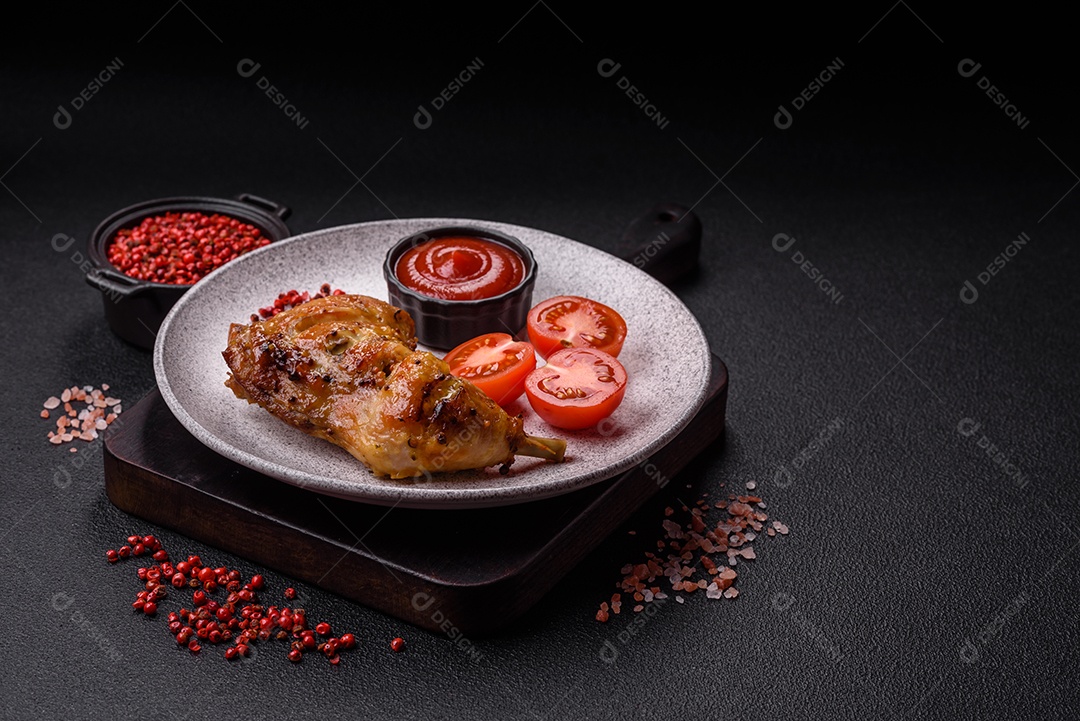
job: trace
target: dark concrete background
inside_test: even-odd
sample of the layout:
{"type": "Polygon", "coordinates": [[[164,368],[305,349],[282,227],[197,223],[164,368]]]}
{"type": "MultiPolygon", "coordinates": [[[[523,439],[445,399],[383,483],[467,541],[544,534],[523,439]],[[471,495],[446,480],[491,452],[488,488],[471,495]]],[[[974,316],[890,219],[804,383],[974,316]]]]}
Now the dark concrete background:
{"type": "MultiPolygon", "coordinates": [[[[4,294],[5,468],[0,516],[0,633],[4,639],[1,716],[16,718],[181,718],[345,715],[406,718],[715,717],[1075,717],[1077,713],[1077,350],[1077,141],[1069,22],[1031,9],[961,14],[901,3],[850,10],[665,7],[592,13],[547,2],[481,9],[224,10],[211,3],[87,6],[78,16],[44,7],[15,22],[1,56],[0,250],[9,270],[4,294]],[[701,273],[676,288],[731,371],[727,437],[591,556],[511,631],[474,642],[478,663],[451,642],[314,589],[303,588],[310,612],[359,631],[365,642],[338,667],[288,663],[275,652],[234,668],[209,647],[198,657],[173,649],[162,622],[130,617],[131,571],[107,565],[102,554],[133,530],[157,531],[169,547],[253,572],[251,565],[118,512],[103,495],[99,443],[72,455],[45,442],[39,404],[67,385],[106,382],[130,405],[154,386],[150,355],[113,338],[73,256],[100,218],[134,201],[179,194],[230,196],[246,190],[290,204],[294,233],[394,215],[479,217],[539,227],[611,250],[630,219],[664,199],[694,205],[706,228],[701,273]],[[791,525],[791,536],[758,544],[759,559],[742,567],[738,601],[668,603],[632,634],[627,614],[601,626],[591,618],[626,564],[656,538],[662,509],[690,482],[712,492],[756,479],[773,515],[791,525]],[[412,117],[476,57],[484,66],[421,131],[412,117]],[[772,118],[837,57],[844,66],[782,131],[772,118]],[[60,130],[53,115],[117,57],[123,66],[60,130]],[[660,129],[616,86],[624,75],[670,120],[660,129]],[[1018,128],[977,86],[985,75],[1030,121],[1018,128]],[[256,86],[266,76],[308,121],[299,129],[256,86]],[[799,250],[844,296],[835,304],[790,259],[799,250]],[[1022,232],[1031,239],[985,286],[976,277],[1022,232]],[[384,641],[406,635],[409,652],[391,656],[384,641]],[[50,244],[59,232],[81,241],[62,253],[50,244]],[[236,72],[245,57],[262,64],[250,79],[236,72]],[[960,301],[965,279],[980,289],[976,303],[960,301]],[[607,57],[622,65],[611,79],[596,72],[607,57]],[[966,79],[957,65],[969,57],[982,67],[966,79]],[[773,244],[780,232],[797,240],[782,253],[773,244]],[[613,664],[599,658],[606,642],[620,651],[613,664]],[[979,443],[998,446],[998,462],[979,443]]],[[[267,574],[275,589],[291,581],[267,574]]]]}

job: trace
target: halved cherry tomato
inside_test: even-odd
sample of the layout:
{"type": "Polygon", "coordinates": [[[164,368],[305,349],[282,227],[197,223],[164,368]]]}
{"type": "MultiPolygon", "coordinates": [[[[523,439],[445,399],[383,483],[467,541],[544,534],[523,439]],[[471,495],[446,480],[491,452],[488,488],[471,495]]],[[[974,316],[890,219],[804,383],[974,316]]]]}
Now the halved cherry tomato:
{"type": "Polygon", "coordinates": [[[471,382],[502,406],[508,405],[521,396],[524,391],[526,378],[536,366],[536,359],[533,347],[528,343],[515,340],[507,333],[490,333],[467,341],[449,352],[445,358],[453,375],[471,382]]]}
{"type": "Polygon", "coordinates": [[[550,425],[565,429],[580,429],[589,428],[611,415],[622,401],[625,394],[627,375],[623,366],[614,356],[594,348],[568,348],[556,352],[549,357],[546,365],[533,371],[526,380],[525,391],[529,402],[538,415],[550,425]]]}
{"type": "Polygon", "coordinates": [[[599,302],[576,296],[557,296],[542,302],[531,309],[528,316],[528,335],[538,354],[545,358],[562,348],[573,347],[591,347],[617,356],[621,350],[627,333],[627,327],[623,318],[611,308],[599,302]]]}

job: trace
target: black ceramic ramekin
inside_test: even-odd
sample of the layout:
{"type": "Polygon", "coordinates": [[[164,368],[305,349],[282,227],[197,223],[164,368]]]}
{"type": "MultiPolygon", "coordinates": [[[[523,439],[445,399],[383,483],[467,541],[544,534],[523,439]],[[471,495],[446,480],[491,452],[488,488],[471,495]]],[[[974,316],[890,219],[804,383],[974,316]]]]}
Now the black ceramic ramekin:
{"type": "Polygon", "coordinates": [[[526,326],[528,312],[532,305],[532,297],[537,271],[537,265],[531,250],[518,239],[498,231],[477,227],[439,227],[405,237],[391,247],[386,256],[383,269],[388,288],[389,303],[407,311],[415,321],[417,337],[421,344],[435,349],[448,350],[474,337],[493,332],[503,332],[515,335],[526,326]],[[434,298],[406,287],[396,276],[397,262],[407,250],[438,237],[478,237],[505,246],[516,252],[523,260],[525,273],[521,282],[511,290],[490,298],[475,300],[447,300],[434,298]]]}
{"type": "Polygon", "coordinates": [[[112,214],[99,224],[88,241],[88,256],[94,266],[86,274],[87,282],[102,292],[106,319],[112,331],[121,338],[141,348],[149,349],[153,347],[156,333],[169,310],[192,285],[165,284],[131,278],[108,261],[108,247],[119,230],[136,226],[146,218],[168,212],[197,212],[225,215],[255,226],[272,242],[288,237],[290,232],[284,221],[292,211],[287,207],[251,194],[240,194],[234,199],[199,197],[173,197],[147,201],[124,208],[112,214]]]}

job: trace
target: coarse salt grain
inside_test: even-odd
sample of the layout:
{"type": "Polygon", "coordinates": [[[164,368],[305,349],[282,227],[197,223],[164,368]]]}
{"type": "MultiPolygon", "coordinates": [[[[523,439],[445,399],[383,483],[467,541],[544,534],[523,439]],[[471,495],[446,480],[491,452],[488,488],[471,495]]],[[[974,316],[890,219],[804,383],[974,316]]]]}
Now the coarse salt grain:
{"type": "MultiPolygon", "coordinates": [[[[628,563],[621,567],[622,580],[615,585],[638,602],[632,609],[639,613],[646,604],[668,599],[658,586],[648,585],[659,579],[665,579],[675,593],[675,602],[683,604],[687,595],[703,589],[709,599],[735,599],[740,592],[733,586],[739,574],[732,566],[737,566],[739,557],[747,561],[756,559],[756,552],[749,542],[757,539],[763,529],[769,537],[787,533],[788,527],[776,520],[765,526],[768,516],[764,513],[765,503],[760,497],[749,495],[729,495],[727,500],[715,502],[711,507],[727,512],[719,521],[707,521],[706,517],[710,509],[706,493],[690,508],[685,505],[680,506],[683,513],[688,515],[682,524],[676,520],[674,507],[665,507],[661,521],[664,537],[656,542],[658,552],[668,548],[665,559],[656,553],[645,552],[645,563],[628,563]],[[704,569],[707,578],[693,578],[699,566],[704,569]],[[727,563],[720,567],[716,561],[726,557],[727,563]]],[[[608,621],[608,605],[605,601],[596,615],[598,621],[608,621]]],[[[610,608],[613,613],[619,613],[615,593],[610,608]]],[[[754,490],[756,483],[752,481],[746,484],[747,490],[754,490]]]]}
{"type": "MultiPolygon", "coordinates": [[[[120,399],[105,396],[104,391],[108,389],[108,384],[103,384],[101,391],[90,385],[66,387],[59,397],[51,396],[43,403],[44,409],[39,415],[46,420],[50,418],[49,410],[57,409],[63,403],[63,413],[55,420],[55,429],[48,432],[47,438],[51,444],[58,445],[76,440],[91,442],[99,437],[99,431],[104,431],[122,410],[120,399]],[[71,404],[85,404],[83,408],[76,408],[71,404]],[[111,411],[106,415],[106,407],[111,411]]],[[[70,448],[70,452],[77,452],[77,448],[70,448]]]]}

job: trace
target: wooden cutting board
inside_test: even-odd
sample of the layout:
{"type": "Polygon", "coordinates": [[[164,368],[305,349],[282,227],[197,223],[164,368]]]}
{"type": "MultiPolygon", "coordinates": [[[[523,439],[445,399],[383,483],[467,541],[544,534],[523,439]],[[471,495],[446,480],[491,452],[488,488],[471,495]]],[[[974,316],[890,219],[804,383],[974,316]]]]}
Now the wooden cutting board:
{"type": "Polygon", "coordinates": [[[321,496],[259,474],[211,452],[180,425],[156,390],[124,412],[124,423],[105,436],[105,490],[112,503],[124,511],[434,631],[447,621],[465,634],[483,634],[514,621],[695,456],[723,435],[728,371],[714,355],[711,384],[705,405],[684,431],[648,461],[619,476],[570,494],[525,504],[492,509],[438,511],[380,507],[321,496]]]}

